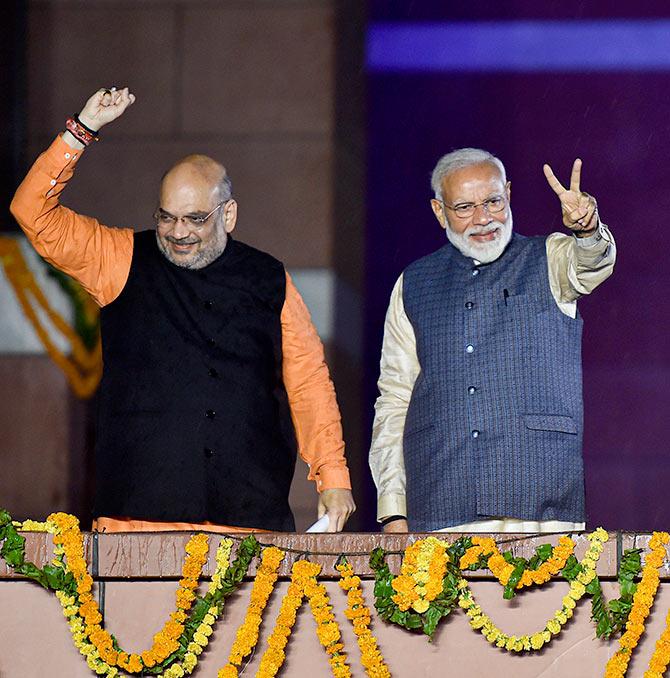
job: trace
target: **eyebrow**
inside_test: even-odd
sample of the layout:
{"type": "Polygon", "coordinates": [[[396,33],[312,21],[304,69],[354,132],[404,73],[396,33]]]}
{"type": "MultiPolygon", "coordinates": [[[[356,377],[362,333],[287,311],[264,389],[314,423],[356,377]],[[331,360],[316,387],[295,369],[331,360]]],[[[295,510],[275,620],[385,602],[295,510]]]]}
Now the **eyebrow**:
{"type": "MultiPolygon", "coordinates": [[[[182,216],[184,217],[195,217],[206,216],[207,212],[203,210],[199,210],[201,211],[191,212],[182,216]]],[[[159,206],[158,211],[168,216],[172,217],[176,216],[159,206]]]]}

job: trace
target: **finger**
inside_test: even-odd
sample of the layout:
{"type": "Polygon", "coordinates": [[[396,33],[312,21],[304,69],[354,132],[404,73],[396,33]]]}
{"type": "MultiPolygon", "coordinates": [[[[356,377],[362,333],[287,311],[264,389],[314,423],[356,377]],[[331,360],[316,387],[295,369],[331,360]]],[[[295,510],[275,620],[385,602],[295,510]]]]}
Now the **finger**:
{"type": "Polygon", "coordinates": [[[567,213],[568,221],[573,224],[585,223],[584,220],[587,214],[587,209],[581,208],[577,208],[567,213]]]}
{"type": "Polygon", "coordinates": [[[586,230],[592,229],[595,225],[593,222],[596,213],[597,207],[594,201],[590,205],[584,217],[580,220],[586,230]]]}
{"type": "Polygon", "coordinates": [[[571,175],[570,186],[570,190],[580,193],[580,183],[582,164],[582,160],[578,158],[574,161],[571,175]]]}
{"type": "Polygon", "coordinates": [[[329,522],[327,530],[328,533],[333,533],[338,532],[338,514],[332,511],[328,513],[329,522]]]}
{"type": "Polygon", "coordinates": [[[317,507],[317,518],[320,519],[324,516],[327,510],[321,499],[319,499],[317,507]]]}
{"type": "Polygon", "coordinates": [[[567,191],[556,177],[551,168],[548,164],[544,164],[543,167],[544,174],[550,186],[557,196],[561,197],[560,196],[567,191]]]}

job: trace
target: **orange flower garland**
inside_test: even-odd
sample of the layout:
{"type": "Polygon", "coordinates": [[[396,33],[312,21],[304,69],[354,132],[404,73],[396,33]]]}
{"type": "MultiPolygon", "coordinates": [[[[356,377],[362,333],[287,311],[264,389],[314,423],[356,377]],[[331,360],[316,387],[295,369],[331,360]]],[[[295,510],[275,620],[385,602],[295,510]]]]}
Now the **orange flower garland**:
{"type": "MultiPolygon", "coordinates": [[[[76,395],[81,398],[90,398],[97,389],[102,375],[102,352],[99,338],[92,352],[86,348],[78,335],[58,313],[51,308],[48,300],[37,283],[22,254],[19,242],[13,238],[0,238],[0,261],[4,266],[5,273],[12,286],[23,311],[53,362],[62,370],[76,395]],[[42,309],[52,324],[69,342],[71,350],[71,357],[64,354],[59,350],[51,339],[30,302],[29,294],[42,309]]],[[[88,306],[92,313],[99,312],[93,303],[88,306]]]]}
{"type": "Polygon", "coordinates": [[[257,678],[271,678],[275,676],[283,664],[285,657],[285,649],[304,596],[308,598],[313,616],[317,624],[317,636],[329,656],[329,661],[333,675],[337,678],[350,678],[351,674],[343,650],[339,628],[333,614],[325,587],[317,582],[316,578],[322,569],[319,565],[305,560],[300,560],[295,562],[292,568],[292,577],[273,631],[267,642],[268,647],[263,654],[257,674],[257,678]]]}
{"type": "MultiPolygon", "coordinates": [[[[473,546],[467,550],[461,559],[459,565],[460,569],[466,569],[477,562],[482,555],[490,554],[487,563],[488,568],[503,586],[507,585],[510,577],[514,570],[514,565],[506,561],[492,538],[474,536],[472,540],[473,546]]],[[[552,551],[551,557],[534,570],[525,570],[515,588],[520,589],[534,584],[540,585],[550,580],[552,576],[557,575],[565,566],[569,557],[574,553],[575,541],[566,536],[561,536],[558,543],[552,551]]]]}
{"type": "Polygon", "coordinates": [[[262,559],[255,578],[245,619],[237,632],[236,637],[230,652],[228,662],[218,673],[218,678],[231,678],[238,675],[238,670],[244,658],[250,654],[257,643],[262,619],[262,614],[277,581],[279,567],[284,557],[284,552],[274,546],[263,549],[262,559]]]}
{"type": "Polygon", "coordinates": [[[378,647],[376,638],[372,634],[370,630],[371,614],[369,609],[365,604],[361,588],[361,581],[359,577],[354,575],[352,566],[348,562],[335,566],[341,576],[339,584],[342,589],[347,592],[347,601],[348,605],[344,615],[352,622],[359,647],[361,651],[361,662],[370,678],[390,678],[391,674],[378,647]]]}
{"type": "Polygon", "coordinates": [[[443,588],[443,580],[446,572],[447,562],[447,543],[432,536],[418,541],[406,548],[401,568],[401,574],[393,579],[392,586],[396,593],[392,598],[402,612],[410,608],[419,613],[425,612],[432,601],[439,595],[443,588]]]}
{"type": "Polygon", "coordinates": [[[649,669],[644,673],[644,678],[662,678],[670,661],[670,610],[666,617],[666,626],[661,636],[656,644],[655,649],[649,664],[649,669]]]}
{"type": "Polygon", "coordinates": [[[645,622],[652,606],[660,582],[659,569],[663,564],[666,553],[665,545],[670,541],[670,535],[665,532],[653,532],[649,545],[651,553],[646,557],[641,579],[633,597],[633,604],[624,633],[619,640],[619,649],[608,661],[605,672],[605,678],[620,678],[626,675],[627,670],[632,654],[644,632],[645,622]]]}
{"type": "MultiPolygon", "coordinates": [[[[187,544],[182,578],[176,594],[176,611],[172,613],[162,629],[155,635],[152,648],[138,655],[115,650],[113,637],[99,625],[103,619],[91,592],[93,581],[88,571],[83,552],[83,540],[77,519],[69,514],[57,513],[49,516],[48,520],[57,526],[53,542],[65,555],[69,571],[73,574],[77,587],[77,600],[73,601],[76,614],[84,623],[83,637],[89,639],[102,661],[110,666],[116,666],[130,673],[138,673],[163,661],[179,647],[178,640],[184,629],[184,623],[195,596],[199,578],[208,556],[208,537],[203,534],[194,535],[187,544]]],[[[70,603],[69,599],[60,603],[70,603]]]]}

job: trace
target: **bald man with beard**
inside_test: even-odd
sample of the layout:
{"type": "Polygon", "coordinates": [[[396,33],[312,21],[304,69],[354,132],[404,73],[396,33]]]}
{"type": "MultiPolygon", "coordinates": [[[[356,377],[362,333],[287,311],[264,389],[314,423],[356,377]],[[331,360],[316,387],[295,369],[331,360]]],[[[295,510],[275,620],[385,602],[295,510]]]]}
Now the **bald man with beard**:
{"type": "Polygon", "coordinates": [[[38,252],[49,262],[77,280],[100,305],[104,371],[100,389],[96,447],[95,527],[109,531],[189,529],[293,531],[295,527],[288,499],[297,451],[309,466],[319,494],[318,516],[329,514],[329,532],[340,531],[355,508],[345,459],[339,411],[320,342],[305,305],[280,261],[231,237],[238,215],[226,167],[205,155],[190,155],[177,162],[163,177],[153,231],[111,228],[62,206],[58,200],[86,146],[103,126],[119,118],[136,99],[127,89],[98,90],[32,167],[12,200],[11,211],[38,252]]]}

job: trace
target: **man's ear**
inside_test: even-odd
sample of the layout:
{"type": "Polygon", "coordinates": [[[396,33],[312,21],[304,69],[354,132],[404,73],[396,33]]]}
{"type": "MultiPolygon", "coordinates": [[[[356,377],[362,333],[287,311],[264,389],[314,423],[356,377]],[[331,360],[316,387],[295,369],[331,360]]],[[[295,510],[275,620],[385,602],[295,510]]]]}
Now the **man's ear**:
{"type": "Polygon", "coordinates": [[[434,214],[440,225],[443,229],[447,229],[447,222],[443,204],[439,200],[435,199],[431,199],[431,207],[434,214]]]}
{"type": "Polygon", "coordinates": [[[231,199],[223,208],[224,212],[223,216],[224,226],[226,233],[232,232],[235,227],[237,219],[238,211],[238,207],[236,201],[231,199]]]}

